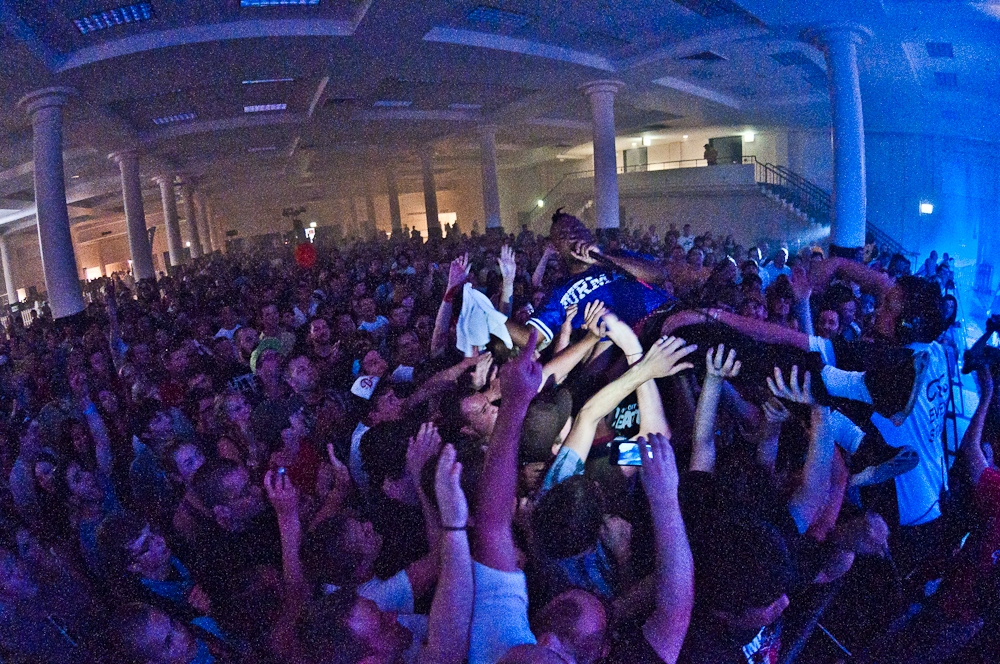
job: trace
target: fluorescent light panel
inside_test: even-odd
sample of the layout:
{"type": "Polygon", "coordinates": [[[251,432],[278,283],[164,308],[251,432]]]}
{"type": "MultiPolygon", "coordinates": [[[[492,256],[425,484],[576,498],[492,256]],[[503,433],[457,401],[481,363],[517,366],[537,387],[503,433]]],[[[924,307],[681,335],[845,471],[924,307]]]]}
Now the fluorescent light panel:
{"type": "Polygon", "coordinates": [[[314,6],[319,5],[319,0],[241,0],[240,7],[272,7],[295,6],[314,6]]]}
{"type": "Polygon", "coordinates": [[[164,125],[179,122],[192,120],[196,117],[195,113],[190,112],[186,113],[182,113],[153,119],[153,123],[156,125],[164,125]]]}
{"type": "Polygon", "coordinates": [[[412,105],[412,101],[392,100],[381,100],[374,102],[374,107],[404,108],[412,105]]]}
{"type": "Polygon", "coordinates": [[[270,78],[266,79],[254,79],[242,80],[242,85],[268,84],[272,83],[293,82],[294,78],[270,78]]]}
{"type": "Polygon", "coordinates": [[[244,112],[247,113],[283,111],[287,109],[287,104],[283,103],[276,104],[270,104],[250,105],[244,106],[244,112]]]}
{"type": "Polygon", "coordinates": [[[74,19],[73,22],[80,34],[85,35],[119,25],[135,23],[153,18],[151,3],[143,2],[97,12],[74,19]]]}

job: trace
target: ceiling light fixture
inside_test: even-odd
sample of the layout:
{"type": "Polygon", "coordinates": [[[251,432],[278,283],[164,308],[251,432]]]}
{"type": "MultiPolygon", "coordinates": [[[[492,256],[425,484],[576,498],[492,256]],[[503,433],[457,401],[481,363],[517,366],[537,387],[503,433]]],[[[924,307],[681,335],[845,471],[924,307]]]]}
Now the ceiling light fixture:
{"type": "Polygon", "coordinates": [[[240,7],[273,7],[296,6],[314,6],[319,5],[319,0],[240,0],[240,7]]]}
{"type": "Polygon", "coordinates": [[[412,101],[392,100],[379,100],[374,102],[374,107],[401,108],[408,107],[412,105],[412,101]]]}
{"type": "Polygon", "coordinates": [[[642,146],[647,147],[651,145],[652,138],[649,136],[643,136],[642,141],[642,146]]]}
{"type": "Polygon", "coordinates": [[[755,142],[755,133],[751,131],[743,134],[743,138],[744,142],[750,143],[755,142]]]}
{"type": "Polygon", "coordinates": [[[311,223],[310,221],[309,227],[315,229],[317,226],[317,222],[313,221],[311,223]]]}
{"type": "Polygon", "coordinates": [[[539,208],[543,208],[545,205],[545,203],[543,199],[538,199],[536,203],[539,208]]]}
{"type": "Polygon", "coordinates": [[[288,82],[292,82],[296,79],[289,77],[287,78],[275,78],[257,79],[253,79],[243,80],[242,83],[244,85],[267,84],[288,82]]]}
{"type": "Polygon", "coordinates": [[[72,20],[74,24],[82,36],[119,25],[134,23],[152,19],[153,15],[151,4],[144,2],[93,13],[72,20]]]}
{"type": "Polygon", "coordinates": [[[687,141],[689,137],[689,135],[683,135],[682,138],[683,141],[687,141]]]}
{"type": "Polygon", "coordinates": [[[275,104],[270,104],[248,105],[244,106],[244,112],[249,113],[283,111],[287,109],[287,104],[283,103],[279,103],[275,104]]]}
{"type": "Polygon", "coordinates": [[[155,118],[151,121],[156,125],[160,126],[177,122],[188,121],[195,119],[196,114],[192,112],[186,112],[188,113],[183,113],[155,118]]]}

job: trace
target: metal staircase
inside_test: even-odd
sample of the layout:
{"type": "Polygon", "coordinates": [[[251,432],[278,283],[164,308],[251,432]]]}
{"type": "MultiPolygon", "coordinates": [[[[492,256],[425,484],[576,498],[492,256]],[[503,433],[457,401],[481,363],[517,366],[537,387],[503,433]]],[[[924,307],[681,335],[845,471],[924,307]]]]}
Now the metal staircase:
{"type": "MultiPolygon", "coordinates": [[[[804,221],[828,226],[832,219],[832,198],[830,194],[814,183],[782,166],[758,161],[755,156],[745,156],[743,160],[745,164],[753,163],[755,167],[755,178],[764,194],[798,216],[804,221]]],[[[867,225],[867,231],[884,253],[897,254],[913,259],[918,256],[917,252],[910,251],[889,235],[869,221],[867,225]]]]}

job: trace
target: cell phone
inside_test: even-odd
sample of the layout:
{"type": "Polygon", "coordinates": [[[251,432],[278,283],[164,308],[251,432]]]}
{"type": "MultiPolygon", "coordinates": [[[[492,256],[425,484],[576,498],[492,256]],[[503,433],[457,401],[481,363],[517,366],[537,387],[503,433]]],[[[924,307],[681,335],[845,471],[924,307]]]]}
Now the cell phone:
{"type": "Polygon", "coordinates": [[[282,476],[286,475],[287,472],[285,467],[279,467],[277,470],[278,476],[282,476]]]}
{"type": "Polygon", "coordinates": [[[615,439],[611,444],[612,448],[611,453],[613,463],[619,466],[641,466],[642,464],[638,443],[623,438],[621,439],[615,439]]]}

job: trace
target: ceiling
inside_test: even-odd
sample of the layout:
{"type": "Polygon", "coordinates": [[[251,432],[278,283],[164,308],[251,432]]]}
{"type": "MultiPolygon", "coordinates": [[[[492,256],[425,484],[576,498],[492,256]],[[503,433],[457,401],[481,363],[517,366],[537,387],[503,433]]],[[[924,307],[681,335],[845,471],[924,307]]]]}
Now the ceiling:
{"type": "MultiPolygon", "coordinates": [[[[867,130],[939,133],[996,141],[994,122],[1000,90],[1000,61],[994,57],[1000,36],[1000,2],[885,0],[547,0],[319,0],[305,6],[245,7],[249,0],[182,2],[151,0],[123,7],[124,0],[0,0],[0,107],[0,225],[30,223],[32,198],[30,123],[16,103],[27,92],[51,85],[68,85],[79,91],[66,110],[66,170],[75,218],[89,224],[103,216],[120,223],[120,199],[108,153],[123,147],[140,147],[144,175],[172,168],[195,176],[202,190],[222,196],[265,187],[277,198],[292,199],[305,183],[332,196],[361,191],[389,158],[397,163],[403,190],[419,188],[418,147],[433,144],[440,183],[478,161],[476,126],[497,123],[502,168],[547,158],[590,140],[589,109],[577,87],[593,79],[616,78],[627,84],[616,100],[616,125],[620,133],[709,126],[822,127],[830,122],[823,54],[801,38],[808,27],[851,19],[869,28],[874,36],[858,49],[867,130]],[[252,107],[280,109],[246,113],[252,107]]],[[[147,179],[150,207],[159,190],[147,179]]]]}

